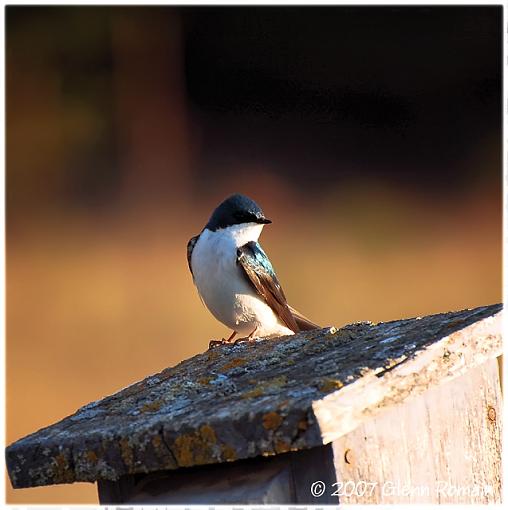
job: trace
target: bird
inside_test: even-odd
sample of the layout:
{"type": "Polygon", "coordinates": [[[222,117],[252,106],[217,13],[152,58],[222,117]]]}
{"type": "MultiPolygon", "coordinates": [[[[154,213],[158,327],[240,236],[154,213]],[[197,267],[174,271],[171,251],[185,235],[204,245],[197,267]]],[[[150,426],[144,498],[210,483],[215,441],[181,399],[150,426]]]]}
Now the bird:
{"type": "Polygon", "coordinates": [[[242,194],[237,193],[228,197],[217,206],[199,235],[192,237],[187,244],[187,261],[195,285],[202,301],[215,318],[233,331],[227,339],[210,341],[210,347],[217,344],[255,340],[259,338],[292,335],[301,331],[316,329],[320,327],[289,305],[271,262],[258,241],[264,226],[272,223],[266,216],[254,200],[242,194]],[[235,335],[241,336],[235,341],[235,335]]]}

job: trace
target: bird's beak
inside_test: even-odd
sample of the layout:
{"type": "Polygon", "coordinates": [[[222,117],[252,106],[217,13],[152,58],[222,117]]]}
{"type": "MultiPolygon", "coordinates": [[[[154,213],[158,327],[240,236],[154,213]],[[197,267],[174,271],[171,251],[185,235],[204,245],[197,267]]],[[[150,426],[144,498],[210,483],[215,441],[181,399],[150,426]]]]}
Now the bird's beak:
{"type": "Polygon", "coordinates": [[[257,219],[257,223],[262,224],[271,224],[272,222],[272,221],[266,218],[262,217],[257,219]]]}

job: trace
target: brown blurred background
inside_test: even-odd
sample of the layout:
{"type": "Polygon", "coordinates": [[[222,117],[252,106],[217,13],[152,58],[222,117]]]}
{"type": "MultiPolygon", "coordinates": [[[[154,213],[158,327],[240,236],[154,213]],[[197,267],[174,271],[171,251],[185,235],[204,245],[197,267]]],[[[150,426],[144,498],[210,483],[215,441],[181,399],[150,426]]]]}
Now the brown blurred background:
{"type": "MultiPolygon", "coordinates": [[[[237,190],[254,198],[274,221],[261,238],[292,304],[323,326],[362,320],[380,321],[500,302],[501,291],[501,7],[182,7],[8,7],[7,13],[7,443],[67,416],[78,408],[207,348],[208,341],[228,333],[201,305],[187,268],[185,242],[202,228],[214,205],[237,190]]],[[[82,484],[13,491],[7,481],[9,503],[98,502],[94,485],[82,484]]]]}

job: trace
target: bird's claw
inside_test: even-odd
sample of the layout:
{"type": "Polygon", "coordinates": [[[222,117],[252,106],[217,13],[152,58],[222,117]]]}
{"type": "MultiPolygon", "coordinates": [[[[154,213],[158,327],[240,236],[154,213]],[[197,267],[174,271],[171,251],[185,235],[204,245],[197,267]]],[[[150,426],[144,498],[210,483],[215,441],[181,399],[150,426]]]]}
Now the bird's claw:
{"type": "Polygon", "coordinates": [[[222,338],[221,340],[211,340],[209,343],[209,350],[219,346],[222,345],[236,345],[240,343],[246,342],[250,342],[256,339],[258,337],[253,337],[247,336],[249,337],[241,337],[235,340],[231,340],[222,338]]]}
{"type": "Polygon", "coordinates": [[[257,340],[259,338],[257,337],[252,336],[248,336],[246,337],[242,337],[237,339],[232,343],[235,345],[241,343],[253,342],[257,340]]]}
{"type": "Polygon", "coordinates": [[[211,340],[209,343],[209,349],[212,349],[221,345],[236,344],[236,342],[233,342],[228,340],[224,338],[220,339],[222,340],[211,340]]]}

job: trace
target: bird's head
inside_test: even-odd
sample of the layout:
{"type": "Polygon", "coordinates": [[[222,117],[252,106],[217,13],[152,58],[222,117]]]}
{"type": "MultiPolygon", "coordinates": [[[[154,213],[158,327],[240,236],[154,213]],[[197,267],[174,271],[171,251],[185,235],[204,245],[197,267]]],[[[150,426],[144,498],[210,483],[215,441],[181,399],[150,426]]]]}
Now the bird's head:
{"type": "Polygon", "coordinates": [[[223,201],[213,212],[205,228],[212,231],[240,225],[246,226],[252,224],[251,226],[260,226],[259,230],[260,232],[263,225],[271,223],[265,216],[262,210],[253,200],[242,194],[234,194],[223,201]]]}

